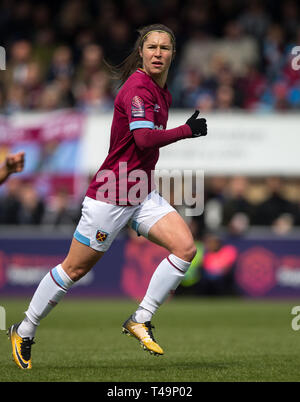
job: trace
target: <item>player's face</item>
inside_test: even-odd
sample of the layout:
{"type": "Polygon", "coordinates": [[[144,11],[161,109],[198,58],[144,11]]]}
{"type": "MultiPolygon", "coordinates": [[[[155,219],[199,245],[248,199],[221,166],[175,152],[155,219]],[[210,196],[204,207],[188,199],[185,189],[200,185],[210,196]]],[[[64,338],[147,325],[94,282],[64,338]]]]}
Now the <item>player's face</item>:
{"type": "Polygon", "coordinates": [[[169,34],[162,32],[151,32],[147,37],[143,45],[143,47],[140,51],[140,55],[143,60],[143,69],[150,75],[157,78],[160,76],[166,79],[170,65],[172,60],[173,50],[173,46],[169,34]]]}

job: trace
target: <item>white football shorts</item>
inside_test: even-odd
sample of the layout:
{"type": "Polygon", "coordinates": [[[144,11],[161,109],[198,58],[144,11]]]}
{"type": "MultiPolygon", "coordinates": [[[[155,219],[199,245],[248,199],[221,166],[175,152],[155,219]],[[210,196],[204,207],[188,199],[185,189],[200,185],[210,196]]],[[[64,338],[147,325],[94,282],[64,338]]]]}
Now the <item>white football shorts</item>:
{"type": "Polygon", "coordinates": [[[89,197],[85,197],[82,206],[82,215],[75,231],[74,236],[78,241],[89,246],[98,251],[107,251],[115,238],[121,230],[127,225],[131,227],[136,231],[138,235],[142,235],[147,238],[149,230],[157,221],[170,212],[176,211],[156,190],[153,190],[140,205],[134,206],[122,206],[114,205],[93,199],[89,197]]]}

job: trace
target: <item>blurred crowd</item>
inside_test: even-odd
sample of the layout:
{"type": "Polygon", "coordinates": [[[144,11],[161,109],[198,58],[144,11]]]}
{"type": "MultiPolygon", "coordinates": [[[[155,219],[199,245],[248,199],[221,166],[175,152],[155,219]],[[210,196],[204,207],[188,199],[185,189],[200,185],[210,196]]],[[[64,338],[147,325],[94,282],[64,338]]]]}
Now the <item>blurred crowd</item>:
{"type": "Polygon", "coordinates": [[[83,111],[111,111],[116,90],[103,60],[117,66],[129,53],[136,38],[136,28],[155,22],[161,22],[173,29],[177,39],[177,56],[170,72],[169,86],[173,96],[173,106],[179,108],[198,108],[204,111],[242,109],[256,112],[300,109],[300,88],[299,71],[292,69],[292,47],[300,44],[299,3],[295,0],[276,1],[242,0],[188,0],[183,2],[178,0],[75,0],[46,2],[25,0],[2,0],[0,7],[0,44],[6,50],[6,70],[0,73],[0,112],[7,114],[25,110],[47,110],[75,107],[83,111]]]}
{"type": "MultiPolygon", "coordinates": [[[[300,110],[300,71],[292,68],[292,48],[300,43],[300,4],[295,0],[276,1],[242,0],[105,0],[73,0],[48,2],[27,0],[2,0],[0,7],[0,44],[6,50],[6,69],[0,72],[0,113],[9,115],[20,111],[51,110],[72,107],[84,112],[104,112],[112,109],[117,86],[108,72],[105,61],[117,66],[127,56],[133,47],[139,27],[156,22],[164,23],[173,30],[177,39],[176,57],[170,71],[168,84],[173,96],[173,108],[198,108],[203,112],[216,111],[247,110],[253,112],[300,110]]],[[[268,226],[278,233],[287,233],[292,227],[300,225],[299,183],[291,183],[279,178],[255,179],[240,177],[216,177],[207,179],[205,185],[205,213],[189,222],[199,236],[205,230],[217,230],[224,226],[234,235],[245,233],[250,226],[268,226]]],[[[0,197],[0,224],[76,224],[80,211],[80,205],[63,189],[46,202],[30,182],[24,183],[14,175],[5,185],[0,197]]]]}
{"type": "MultiPolygon", "coordinates": [[[[246,234],[250,228],[263,226],[268,228],[278,235],[285,235],[291,232],[293,228],[300,228],[300,180],[277,177],[257,178],[251,178],[243,176],[226,177],[214,176],[205,179],[204,190],[204,210],[203,214],[190,218],[185,215],[184,211],[185,205],[180,206],[173,204],[190,226],[196,238],[200,239],[206,233],[217,233],[224,229],[229,235],[238,236],[246,234]]],[[[11,225],[19,225],[26,224],[35,225],[48,224],[56,227],[62,225],[76,225],[79,219],[81,210],[81,200],[74,199],[69,192],[62,188],[46,199],[40,195],[35,185],[29,181],[25,181],[17,175],[12,175],[3,187],[0,198],[0,224],[11,225]]],[[[172,205],[172,200],[167,199],[172,205]]]]}
{"type": "Polygon", "coordinates": [[[81,202],[75,202],[67,191],[62,188],[56,192],[53,196],[46,198],[41,196],[36,187],[31,181],[24,181],[16,176],[11,176],[5,184],[5,188],[0,198],[0,224],[5,225],[41,225],[46,224],[55,227],[63,225],[75,225],[79,220],[81,209],[81,202]]]}
{"type": "Polygon", "coordinates": [[[227,177],[219,177],[207,178],[204,188],[204,213],[194,218],[191,223],[195,236],[199,238],[208,232],[216,233],[222,229],[226,229],[227,233],[232,236],[238,236],[246,234],[251,227],[265,227],[270,229],[275,234],[283,236],[291,232],[292,229],[300,226],[300,182],[298,178],[291,179],[278,177],[255,178],[251,178],[243,176],[227,177]]]}

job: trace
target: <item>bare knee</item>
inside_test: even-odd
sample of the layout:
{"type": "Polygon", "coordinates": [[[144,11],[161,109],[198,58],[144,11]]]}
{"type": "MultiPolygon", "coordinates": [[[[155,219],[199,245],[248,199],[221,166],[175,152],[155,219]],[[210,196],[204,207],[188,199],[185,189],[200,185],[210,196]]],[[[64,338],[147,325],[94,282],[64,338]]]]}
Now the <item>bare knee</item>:
{"type": "Polygon", "coordinates": [[[65,260],[62,264],[62,266],[67,275],[69,276],[71,280],[75,282],[82,278],[82,277],[86,275],[86,273],[91,269],[88,267],[83,265],[73,264],[65,260]]]}
{"type": "Polygon", "coordinates": [[[74,238],[73,238],[69,252],[67,256],[63,262],[62,261],[62,266],[67,275],[75,282],[82,278],[83,276],[87,274],[90,270],[102,256],[103,256],[104,252],[100,252],[93,249],[79,242],[74,238]]]}
{"type": "Polygon", "coordinates": [[[185,245],[184,245],[179,248],[174,249],[174,251],[172,251],[173,254],[185,261],[191,262],[194,258],[197,252],[197,249],[194,243],[189,243],[185,245]]]}

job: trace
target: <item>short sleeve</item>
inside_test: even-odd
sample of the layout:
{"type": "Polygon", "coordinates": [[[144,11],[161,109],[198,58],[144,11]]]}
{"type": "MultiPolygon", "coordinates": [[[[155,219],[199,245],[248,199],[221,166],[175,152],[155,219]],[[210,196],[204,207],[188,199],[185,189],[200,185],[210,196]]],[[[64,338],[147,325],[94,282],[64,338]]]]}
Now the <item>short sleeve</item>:
{"type": "Polygon", "coordinates": [[[150,91],[146,88],[137,86],[131,89],[124,95],[123,100],[124,108],[126,113],[128,117],[129,125],[131,131],[137,129],[143,128],[147,128],[154,129],[154,108],[155,102],[154,97],[150,91]]]}

